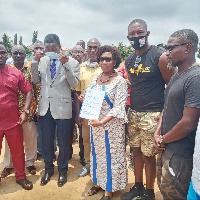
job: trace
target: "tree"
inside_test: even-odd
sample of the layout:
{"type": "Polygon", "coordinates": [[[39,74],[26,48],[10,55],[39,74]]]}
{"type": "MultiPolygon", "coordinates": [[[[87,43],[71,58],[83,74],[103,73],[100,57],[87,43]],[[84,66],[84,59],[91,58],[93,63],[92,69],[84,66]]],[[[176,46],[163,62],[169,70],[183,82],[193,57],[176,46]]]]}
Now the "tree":
{"type": "Polygon", "coordinates": [[[22,45],[23,44],[22,40],[22,36],[20,36],[19,45],[22,45]]]}
{"type": "Polygon", "coordinates": [[[10,37],[4,33],[2,39],[2,41],[8,53],[11,54],[11,50],[13,46],[13,42],[14,41],[10,40],[10,37]]]}
{"type": "Polygon", "coordinates": [[[37,41],[38,31],[34,31],[33,33],[32,44],[33,44],[37,41]]]}
{"type": "Polygon", "coordinates": [[[123,62],[132,52],[132,48],[131,45],[127,46],[122,43],[124,42],[119,42],[118,47],[119,52],[120,51],[123,62]]]}
{"type": "Polygon", "coordinates": [[[14,45],[17,45],[17,32],[14,36],[14,45]]]}

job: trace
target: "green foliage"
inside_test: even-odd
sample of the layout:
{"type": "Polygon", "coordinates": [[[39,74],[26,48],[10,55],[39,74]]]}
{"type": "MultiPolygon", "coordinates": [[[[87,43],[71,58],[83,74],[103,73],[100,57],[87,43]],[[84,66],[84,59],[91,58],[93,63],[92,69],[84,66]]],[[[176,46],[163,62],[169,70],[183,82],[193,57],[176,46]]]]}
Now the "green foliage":
{"type": "Polygon", "coordinates": [[[118,47],[117,47],[121,54],[123,62],[132,52],[132,48],[131,45],[127,46],[122,43],[124,42],[119,42],[118,47]]]}
{"type": "Polygon", "coordinates": [[[17,45],[17,32],[14,36],[14,45],[17,45]]]}
{"type": "Polygon", "coordinates": [[[33,44],[37,41],[38,31],[34,31],[33,33],[32,44],[33,44]]]}
{"type": "Polygon", "coordinates": [[[13,46],[13,42],[10,38],[9,36],[4,33],[2,39],[2,41],[8,53],[11,54],[11,50],[13,46]]]}
{"type": "Polygon", "coordinates": [[[19,45],[22,45],[23,44],[22,40],[22,36],[20,36],[19,45]]]}

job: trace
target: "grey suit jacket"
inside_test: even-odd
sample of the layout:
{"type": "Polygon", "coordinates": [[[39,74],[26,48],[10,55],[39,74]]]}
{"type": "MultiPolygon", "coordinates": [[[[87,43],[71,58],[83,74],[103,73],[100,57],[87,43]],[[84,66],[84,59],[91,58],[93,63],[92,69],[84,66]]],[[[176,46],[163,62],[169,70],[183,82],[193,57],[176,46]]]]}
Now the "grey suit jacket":
{"type": "Polygon", "coordinates": [[[32,62],[31,67],[31,71],[32,79],[33,83],[39,83],[41,80],[41,90],[40,95],[38,112],[40,116],[44,116],[46,114],[49,107],[53,118],[56,119],[70,119],[72,116],[72,107],[71,92],[71,88],[76,88],[78,84],[79,80],[79,76],[80,68],[79,63],[74,59],[70,57],[68,62],[63,65],[61,63],[57,70],[55,76],[53,80],[51,80],[50,63],[50,57],[45,56],[40,59],[40,63],[36,62],[32,62]]]}

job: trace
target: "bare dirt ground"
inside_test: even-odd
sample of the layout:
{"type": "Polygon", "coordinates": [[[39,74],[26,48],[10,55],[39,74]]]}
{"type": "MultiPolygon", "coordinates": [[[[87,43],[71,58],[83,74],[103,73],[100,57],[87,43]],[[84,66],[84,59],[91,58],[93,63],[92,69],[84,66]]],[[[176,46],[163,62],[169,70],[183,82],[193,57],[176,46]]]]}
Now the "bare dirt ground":
{"type": "MultiPolygon", "coordinates": [[[[57,168],[57,163],[55,162],[56,167],[55,168],[55,172],[50,181],[46,186],[40,186],[40,180],[44,173],[44,164],[43,159],[36,161],[35,165],[37,169],[36,175],[29,175],[27,170],[26,172],[28,180],[32,181],[33,185],[33,190],[29,191],[24,190],[20,185],[16,184],[14,171],[7,177],[3,179],[0,184],[0,200],[32,200],[30,199],[39,200],[47,200],[45,199],[52,200],[96,200],[101,199],[104,193],[103,191],[99,191],[96,195],[89,197],[87,194],[89,190],[93,185],[89,175],[81,178],[76,175],[81,168],[80,159],[78,154],[79,152],[78,144],[76,141],[73,145],[74,151],[73,158],[69,161],[68,182],[62,187],[58,187],[57,184],[58,175],[57,168]]],[[[129,190],[133,185],[134,177],[134,172],[128,169],[128,185],[126,190],[120,191],[114,193],[113,200],[119,200],[121,195],[125,192],[129,190]]],[[[162,197],[157,186],[157,183],[155,183],[156,200],[162,200],[162,197]]],[[[2,160],[3,162],[4,148],[4,144],[2,150],[0,161],[0,172],[3,168],[2,160]]],[[[128,159],[128,152],[127,157],[128,159]]]]}

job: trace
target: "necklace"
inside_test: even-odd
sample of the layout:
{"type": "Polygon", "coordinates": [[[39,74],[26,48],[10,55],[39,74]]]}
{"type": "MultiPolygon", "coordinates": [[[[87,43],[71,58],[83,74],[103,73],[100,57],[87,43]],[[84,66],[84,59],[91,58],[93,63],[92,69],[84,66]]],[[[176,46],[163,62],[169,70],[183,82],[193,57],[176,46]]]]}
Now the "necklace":
{"type": "Polygon", "coordinates": [[[102,79],[103,71],[100,75],[100,82],[104,83],[109,82],[111,77],[113,77],[113,76],[115,72],[115,69],[112,74],[109,76],[107,80],[103,81],[102,79]]]}

